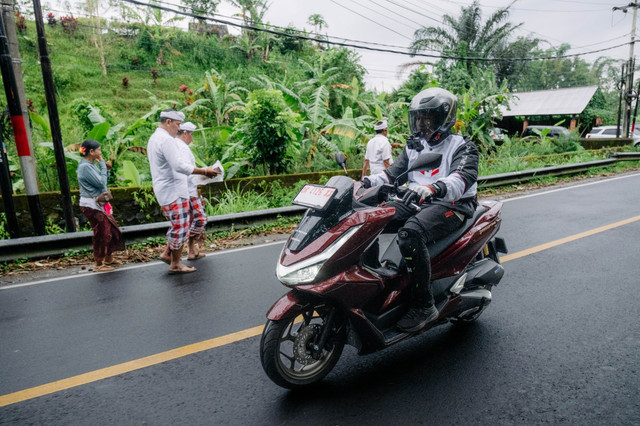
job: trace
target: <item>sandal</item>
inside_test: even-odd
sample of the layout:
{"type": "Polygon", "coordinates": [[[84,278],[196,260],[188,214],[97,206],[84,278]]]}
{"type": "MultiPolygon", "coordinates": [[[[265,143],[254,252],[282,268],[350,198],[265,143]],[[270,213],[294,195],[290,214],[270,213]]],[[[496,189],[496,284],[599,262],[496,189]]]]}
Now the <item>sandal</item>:
{"type": "Polygon", "coordinates": [[[94,272],[106,272],[115,270],[115,268],[114,267],[103,264],[104,265],[94,266],[93,271],[94,272]]]}
{"type": "Polygon", "coordinates": [[[196,271],[196,268],[187,266],[182,264],[180,269],[173,270],[171,269],[170,268],[168,274],[170,275],[191,273],[196,271]]]}
{"type": "Polygon", "coordinates": [[[104,264],[107,265],[122,265],[123,263],[121,260],[117,259],[114,258],[109,261],[105,259],[104,264]]]}
{"type": "Polygon", "coordinates": [[[187,257],[187,260],[192,261],[198,260],[203,258],[206,257],[206,254],[202,253],[197,253],[196,255],[192,257],[190,256],[187,257]]]}

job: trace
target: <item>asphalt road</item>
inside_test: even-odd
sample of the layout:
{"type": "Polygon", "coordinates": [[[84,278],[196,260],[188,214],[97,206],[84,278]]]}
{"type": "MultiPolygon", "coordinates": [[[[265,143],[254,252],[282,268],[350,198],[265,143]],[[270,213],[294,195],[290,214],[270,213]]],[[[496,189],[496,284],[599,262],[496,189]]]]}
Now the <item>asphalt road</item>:
{"type": "Polygon", "coordinates": [[[220,253],[198,261],[198,273],[168,277],[165,265],[156,263],[112,272],[0,289],[0,406],[0,424],[254,424],[258,425],[437,424],[640,424],[640,338],[638,285],[640,273],[640,174],[634,174],[566,188],[554,189],[505,201],[500,236],[506,239],[512,258],[505,257],[506,276],[494,292],[494,301],[476,324],[463,328],[445,325],[414,339],[373,355],[359,356],[348,346],[333,372],[315,389],[291,393],[271,383],[260,367],[258,332],[268,306],[286,291],[273,276],[281,243],[220,253]]]}

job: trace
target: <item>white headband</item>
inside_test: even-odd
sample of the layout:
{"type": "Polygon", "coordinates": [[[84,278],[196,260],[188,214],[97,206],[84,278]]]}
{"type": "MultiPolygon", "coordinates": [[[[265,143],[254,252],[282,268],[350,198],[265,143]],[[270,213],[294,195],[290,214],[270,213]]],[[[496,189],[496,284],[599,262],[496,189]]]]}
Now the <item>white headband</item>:
{"type": "Polygon", "coordinates": [[[185,119],[185,115],[181,112],[172,110],[168,111],[162,111],[160,115],[160,118],[167,118],[178,121],[182,121],[185,119]]]}
{"type": "Polygon", "coordinates": [[[196,130],[196,126],[191,122],[184,122],[180,125],[179,129],[184,131],[188,131],[192,132],[196,130]]]}
{"type": "Polygon", "coordinates": [[[377,130],[382,130],[387,128],[387,122],[386,120],[383,120],[376,122],[374,126],[374,130],[379,131],[377,130]]]}

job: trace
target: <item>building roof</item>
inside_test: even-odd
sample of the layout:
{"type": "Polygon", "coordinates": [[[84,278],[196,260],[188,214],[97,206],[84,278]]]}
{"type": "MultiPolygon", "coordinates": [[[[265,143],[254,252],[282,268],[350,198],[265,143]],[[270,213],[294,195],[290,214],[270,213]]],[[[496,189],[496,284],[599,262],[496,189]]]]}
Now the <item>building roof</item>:
{"type": "Polygon", "coordinates": [[[549,115],[581,114],[593,96],[598,86],[590,86],[561,89],[514,93],[510,101],[510,108],[508,111],[506,107],[501,107],[503,117],[516,116],[549,115]]]}

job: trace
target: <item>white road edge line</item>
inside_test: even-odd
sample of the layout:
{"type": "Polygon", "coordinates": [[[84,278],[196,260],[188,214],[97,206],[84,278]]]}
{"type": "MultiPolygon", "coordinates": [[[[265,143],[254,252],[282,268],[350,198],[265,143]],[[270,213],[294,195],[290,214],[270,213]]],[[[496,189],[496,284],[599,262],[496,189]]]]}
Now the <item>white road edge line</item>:
{"type": "MultiPolygon", "coordinates": [[[[597,181],[583,184],[575,185],[548,191],[542,191],[538,193],[503,199],[502,202],[507,202],[539,196],[562,191],[589,186],[627,178],[640,176],[640,172],[628,175],[612,178],[607,178],[597,181]]],[[[85,273],[54,278],[18,284],[3,286],[0,287],[0,291],[22,287],[47,283],[83,277],[92,272],[85,273]]],[[[285,240],[269,243],[218,251],[206,254],[212,256],[225,254],[262,247],[266,247],[278,244],[283,244],[285,240]]],[[[147,263],[118,268],[114,271],[102,273],[111,273],[119,271],[129,270],[153,266],[163,263],[160,260],[147,263]]]]}
{"type": "Polygon", "coordinates": [[[578,188],[604,183],[627,178],[640,176],[640,173],[635,173],[626,176],[622,176],[613,178],[607,178],[598,181],[575,185],[565,187],[553,190],[545,191],[543,190],[540,192],[533,194],[524,195],[511,198],[507,198],[500,201],[506,202],[529,198],[563,191],[578,188]]]}
{"type": "MultiPolygon", "coordinates": [[[[87,272],[71,275],[35,281],[22,283],[3,286],[0,287],[0,291],[23,287],[72,279],[86,277],[86,276],[96,274],[88,270],[87,272]]],[[[273,242],[231,249],[212,252],[207,252],[207,257],[215,256],[237,252],[251,249],[272,246],[270,245],[284,244],[285,240],[273,242]]],[[[98,274],[107,274],[122,271],[143,268],[160,264],[165,264],[161,261],[153,261],[147,263],[128,266],[118,268],[113,271],[105,272],[101,272],[98,274]]],[[[183,259],[186,259],[186,255],[183,259]]]]}

